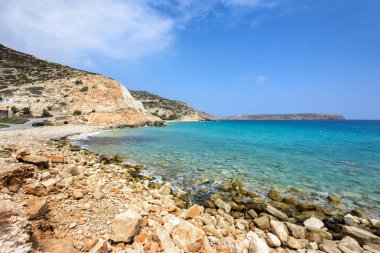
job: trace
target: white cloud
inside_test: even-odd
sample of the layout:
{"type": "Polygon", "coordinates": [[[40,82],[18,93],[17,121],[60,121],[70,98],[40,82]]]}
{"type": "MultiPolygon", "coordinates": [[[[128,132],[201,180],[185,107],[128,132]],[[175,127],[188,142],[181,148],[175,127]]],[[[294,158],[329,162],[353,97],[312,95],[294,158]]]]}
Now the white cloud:
{"type": "Polygon", "coordinates": [[[238,82],[241,83],[245,83],[254,84],[258,85],[263,84],[268,81],[268,77],[264,75],[258,75],[254,73],[250,72],[250,73],[240,75],[237,79],[238,82]]]}
{"type": "Polygon", "coordinates": [[[83,66],[92,66],[96,62],[93,58],[104,57],[113,59],[134,60],[167,50],[173,44],[177,31],[185,28],[188,23],[195,20],[199,20],[211,14],[220,15],[220,7],[225,10],[244,7],[248,10],[260,8],[268,8],[274,5],[274,0],[156,0],[152,1],[144,0],[39,0],[0,0],[0,43],[15,49],[33,54],[39,57],[66,64],[76,63],[83,66]]]}
{"type": "Polygon", "coordinates": [[[86,61],[86,57],[95,51],[99,56],[112,58],[133,60],[154,53],[164,50],[170,46],[173,40],[173,31],[174,23],[172,19],[161,15],[142,1],[138,0],[125,1],[113,0],[106,1],[102,0],[69,0],[65,1],[53,0],[1,0],[0,5],[0,41],[7,46],[35,54],[41,57],[65,63],[70,63],[74,61],[86,61]]]}

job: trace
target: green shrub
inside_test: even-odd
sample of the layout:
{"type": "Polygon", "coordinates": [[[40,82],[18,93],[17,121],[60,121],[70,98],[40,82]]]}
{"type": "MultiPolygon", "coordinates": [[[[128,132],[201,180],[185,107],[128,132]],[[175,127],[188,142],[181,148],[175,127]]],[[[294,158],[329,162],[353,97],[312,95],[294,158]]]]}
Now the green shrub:
{"type": "Polygon", "coordinates": [[[12,106],[11,109],[12,113],[15,114],[19,112],[19,110],[16,106],[12,106]]]}
{"type": "Polygon", "coordinates": [[[53,126],[52,122],[48,120],[44,120],[43,122],[45,126],[53,126]]]}
{"type": "Polygon", "coordinates": [[[46,109],[43,109],[42,113],[42,117],[52,117],[53,115],[49,113],[50,112],[46,109]]]}
{"type": "Polygon", "coordinates": [[[23,109],[22,107],[22,111],[23,115],[28,116],[29,116],[31,115],[31,111],[29,107],[24,107],[23,109]]]}
{"type": "Polygon", "coordinates": [[[51,111],[53,107],[52,106],[48,106],[47,109],[49,111],[51,111]]]}
{"type": "Polygon", "coordinates": [[[89,90],[88,86],[85,86],[81,88],[80,91],[81,92],[87,92],[89,90]]]}
{"type": "Polygon", "coordinates": [[[83,113],[79,110],[75,110],[73,113],[74,116],[78,116],[82,114],[83,113]]]}

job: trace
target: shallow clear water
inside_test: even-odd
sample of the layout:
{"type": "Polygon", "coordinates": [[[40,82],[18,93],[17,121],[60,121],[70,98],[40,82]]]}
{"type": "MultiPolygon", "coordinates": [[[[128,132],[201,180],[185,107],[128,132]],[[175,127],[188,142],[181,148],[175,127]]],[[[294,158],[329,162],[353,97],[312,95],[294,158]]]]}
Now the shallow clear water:
{"type": "Polygon", "coordinates": [[[224,181],[233,178],[239,178],[245,181],[248,187],[264,194],[273,187],[279,190],[285,190],[292,186],[296,187],[318,198],[333,193],[341,196],[348,207],[359,207],[368,211],[372,216],[379,217],[380,209],[380,121],[222,121],[214,122],[171,123],[168,127],[128,129],[102,132],[85,140],[81,143],[92,150],[105,155],[121,155],[129,161],[147,165],[146,173],[168,180],[181,187],[197,189],[204,187],[211,188],[224,181]],[[196,179],[210,179],[212,183],[204,186],[198,186],[196,179]]]}

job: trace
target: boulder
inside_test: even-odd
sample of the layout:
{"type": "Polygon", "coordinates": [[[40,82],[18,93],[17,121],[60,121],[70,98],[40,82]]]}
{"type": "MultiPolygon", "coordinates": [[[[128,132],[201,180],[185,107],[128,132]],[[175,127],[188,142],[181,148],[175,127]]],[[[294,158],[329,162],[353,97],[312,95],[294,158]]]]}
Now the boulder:
{"type": "Polygon", "coordinates": [[[308,240],[304,239],[297,239],[291,236],[289,236],[287,242],[288,247],[295,250],[305,248],[308,242],[308,240]]]}
{"type": "Polygon", "coordinates": [[[172,187],[170,183],[168,182],[167,181],[164,185],[163,184],[159,190],[159,193],[162,195],[167,195],[171,194],[172,191],[172,187]]]}
{"type": "Polygon", "coordinates": [[[339,242],[338,247],[343,253],[352,253],[352,252],[356,253],[360,253],[364,250],[362,248],[357,241],[353,238],[349,236],[346,236],[339,242]]]}
{"type": "Polygon", "coordinates": [[[26,212],[30,218],[31,219],[35,219],[40,217],[44,215],[48,210],[47,197],[31,197],[27,202],[26,212]]]}
{"type": "Polygon", "coordinates": [[[28,154],[30,155],[24,155],[24,156],[20,154],[21,155],[17,155],[16,159],[20,161],[21,161],[39,166],[40,167],[48,168],[49,166],[49,160],[45,157],[38,155],[28,154]]]}
{"type": "Polygon", "coordinates": [[[285,221],[287,221],[289,219],[287,215],[279,210],[269,205],[267,207],[267,212],[280,220],[285,221]]]}
{"type": "Polygon", "coordinates": [[[341,231],[342,236],[349,236],[353,238],[362,246],[366,244],[374,248],[380,248],[380,237],[377,236],[365,230],[361,229],[357,227],[349,226],[343,226],[342,233],[341,231]]]}
{"type": "Polygon", "coordinates": [[[268,193],[268,197],[275,201],[282,201],[282,199],[281,195],[278,191],[271,189],[268,193]]]}
{"type": "Polygon", "coordinates": [[[24,184],[23,189],[29,194],[31,194],[37,196],[42,196],[47,195],[47,191],[46,193],[44,186],[37,182],[35,183],[24,184]]]}
{"type": "Polygon", "coordinates": [[[137,212],[133,210],[130,209],[125,212],[117,215],[116,215],[111,224],[111,240],[115,242],[128,242],[132,241],[133,237],[139,232],[142,219],[142,216],[137,212]]]}
{"type": "Polygon", "coordinates": [[[252,219],[253,217],[253,219],[258,217],[258,214],[256,213],[257,212],[252,209],[251,209],[247,212],[252,219]]]}
{"type": "Polygon", "coordinates": [[[43,154],[40,156],[47,158],[50,162],[55,163],[62,163],[64,162],[64,158],[63,156],[59,156],[49,155],[43,154]]]}
{"type": "Polygon", "coordinates": [[[328,253],[341,253],[341,252],[338,248],[338,247],[337,243],[331,240],[323,240],[321,244],[319,245],[319,249],[328,253]]]}
{"type": "Polygon", "coordinates": [[[168,231],[164,229],[160,228],[159,227],[156,231],[156,235],[159,243],[162,250],[166,250],[174,247],[175,246],[173,241],[172,240],[168,231]]]}
{"type": "Polygon", "coordinates": [[[270,227],[270,220],[268,216],[261,216],[263,217],[256,218],[253,220],[256,225],[261,229],[264,230],[268,230],[270,227]]]}
{"type": "Polygon", "coordinates": [[[323,239],[332,240],[333,238],[332,234],[322,229],[319,229],[310,227],[306,227],[307,231],[311,232],[312,233],[320,235],[321,238],[323,239]]]}
{"type": "Polygon", "coordinates": [[[305,226],[306,227],[314,228],[318,229],[322,229],[324,227],[324,223],[320,220],[314,217],[310,217],[310,218],[303,222],[303,223],[305,226]]]}
{"type": "Polygon", "coordinates": [[[286,224],[289,230],[290,230],[290,234],[294,237],[298,239],[304,239],[306,236],[306,229],[304,227],[296,225],[292,223],[286,222],[286,224]]]}
{"type": "Polygon", "coordinates": [[[275,235],[271,233],[266,233],[267,237],[266,236],[266,241],[269,246],[273,248],[278,247],[282,246],[281,245],[281,242],[276,235],[275,235]]]}
{"type": "Polygon", "coordinates": [[[42,252],[59,253],[64,253],[62,252],[69,253],[76,253],[78,252],[74,247],[72,242],[68,239],[45,239],[47,240],[43,240],[39,241],[39,245],[41,249],[42,252]]]}
{"type": "Polygon", "coordinates": [[[176,245],[177,246],[185,252],[198,252],[203,246],[204,242],[204,238],[206,235],[203,230],[195,226],[189,222],[184,220],[181,220],[180,224],[175,225],[171,233],[171,235],[176,245]]]}
{"type": "Polygon", "coordinates": [[[279,238],[282,243],[286,243],[288,238],[288,230],[285,224],[279,221],[271,220],[270,223],[271,228],[272,232],[273,233],[279,238]]]}
{"type": "Polygon", "coordinates": [[[8,188],[10,191],[15,193],[18,192],[22,185],[22,180],[18,178],[11,178],[9,182],[8,188]]]}
{"type": "Polygon", "coordinates": [[[188,219],[189,218],[193,218],[198,216],[204,211],[204,207],[200,206],[196,204],[195,204],[188,209],[183,211],[181,215],[179,216],[182,218],[188,219]]]}
{"type": "Polygon", "coordinates": [[[270,249],[265,240],[266,239],[261,238],[255,233],[251,231],[247,233],[247,238],[249,241],[249,247],[248,252],[251,253],[269,253],[270,251],[270,249]]]}
{"type": "Polygon", "coordinates": [[[231,210],[231,205],[223,201],[223,200],[219,198],[215,200],[215,205],[219,208],[226,212],[227,213],[229,213],[231,210]]]}
{"type": "Polygon", "coordinates": [[[74,199],[78,200],[83,198],[83,194],[81,190],[79,189],[72,189],[72,195],[74,199]]]}

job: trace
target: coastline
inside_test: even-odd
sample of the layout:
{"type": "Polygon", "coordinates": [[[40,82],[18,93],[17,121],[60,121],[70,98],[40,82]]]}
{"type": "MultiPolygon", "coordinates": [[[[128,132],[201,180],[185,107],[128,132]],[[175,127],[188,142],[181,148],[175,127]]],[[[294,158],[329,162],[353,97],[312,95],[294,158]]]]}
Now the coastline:
{"type": "MultiPolygon", "coordinates": [[[[118,157],[105,158],[69,143],[97,133],[108,128],[81,126],[60,126],[39,128],[9,132],[0,132],[2,155],[1,162],[15,169],[2,176],[4,186],[1,195],[0,201],[12,201],[16,205],[26,202],[26,213],[30,208],[30,199],[42,201],[45,212],[39,212],[37,217],[29,218],[30,230],[25,227],[25,214],[13,215],[24,219],[19,225],[23,227],[19,232],[32,235],[32,240],[26,238],[22,244],[32,246],[31,241],[35,241],[35,247],[58,247],[63,244],[71,250],[66,252],[89,251],[95,247],[121,252],[156,252],[170,249],[177,250],[168,252],[194,251],[206,252],[267,252],[258,250],[260,245],[267,250],[274,250],[278,252],[285,250],[324,250],[324,242],[332,243],[338,248],[346,234],[357,239],[361,246],[371,253],[371,247],[380,246],[379,238],[372,234],[374,239],[359,241],[356,236],[360,231],[353,231],[353,226],[379,233],[379,223],[374,224],[359,211],[352,213],[350,217],[346,218],[337,212],[323,215],[318,206],[308,203],[295,202],[295,199],[287,198],[275,191],[270,192],[270,203],[253,192],[246,190],[243,183],[237,180],[224,185],[221,193],[214,194],[206,201],[204,206],[197,205],[189,206],[190,193],[174,192],[169,183],[155,184],[152,178],[139,175],[142,167],[125,165],[118,157]],[[126,211],[134,214],[140,229],[134,234],[133,244],[129,238],[118,242],[113,235],[115,225],[120,219],[115,224],[115,217],[126,211]],[[44,169],[29,160],[28,164],[22,162],[28,152],[39,158],[42,153],[51,159],[62,159],[62,162],[47,161],[48,167],[44,169]],[[313,228],[304,224],[311,216],[324,224],[319,228],[313,228]],[[293,217],[291,211],[287,212],[288,206],[303,209],[304,217],[293,217]],[[182,234],[190,230],[195,237],[184,243],[180,243],[182,234]],[[20,169],[34,172],[24,177],[19,173],[20,169]],[[286,240],[278,230],[285,227],[287,236],[286,240]],[[12,150],[5,151],[6,146],[12,150]],[[302,231],[300,236],[296,230],[302,231]],[[250,251],[253,246],[256,250],[250,251]],[[95,228],[101,232],[96,233],[95,228]],[[91,231],[89,236],[86,231],[91,231]]],[[[25,212],[21,206],[17,210],[21,213],[25,212]]],[[[293,189],[295,195],[300,193],[293,189]]]]}

